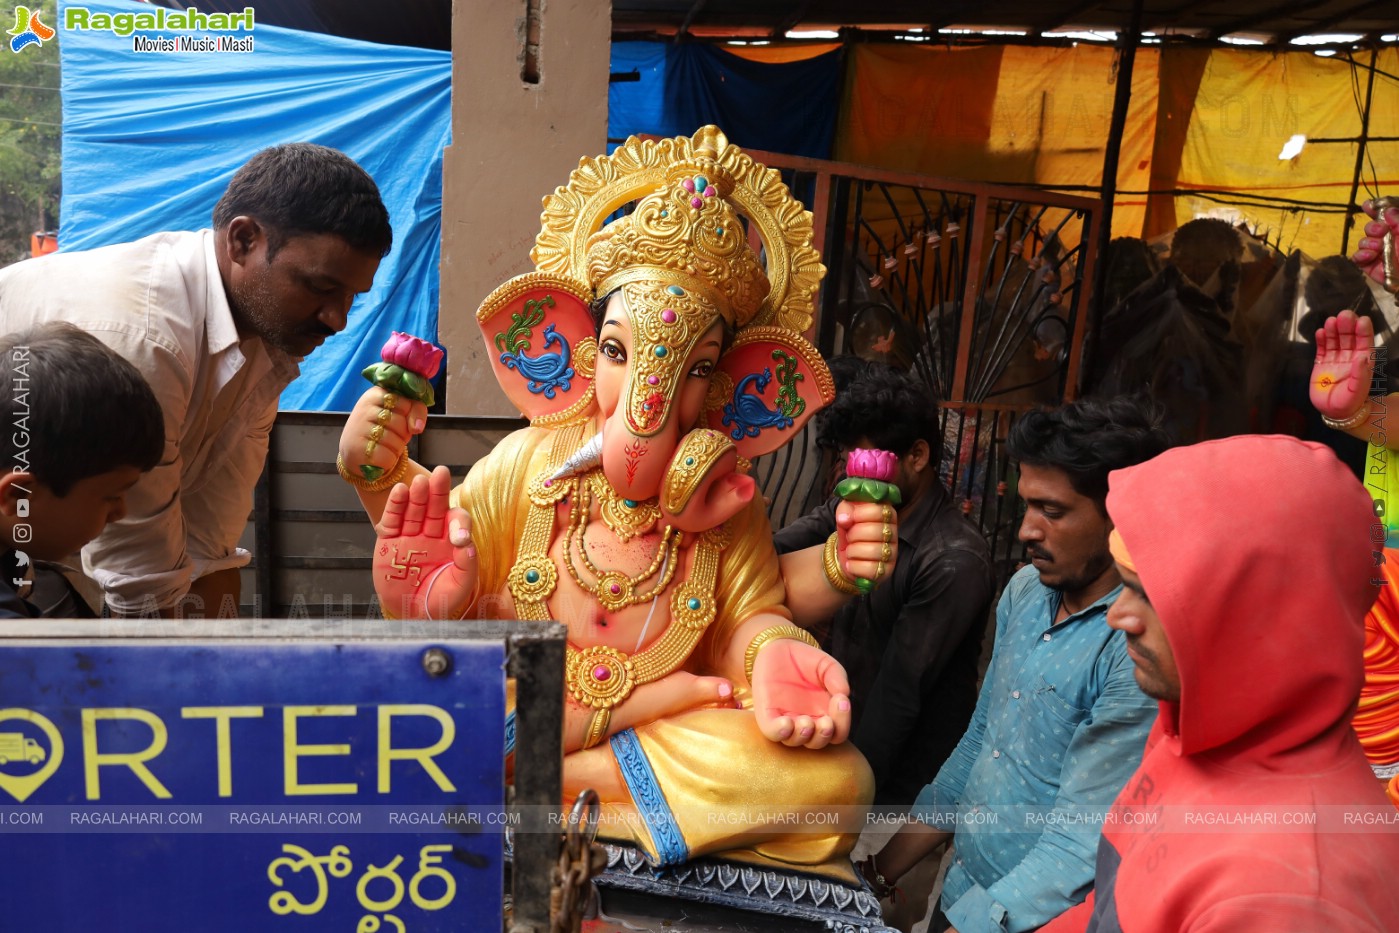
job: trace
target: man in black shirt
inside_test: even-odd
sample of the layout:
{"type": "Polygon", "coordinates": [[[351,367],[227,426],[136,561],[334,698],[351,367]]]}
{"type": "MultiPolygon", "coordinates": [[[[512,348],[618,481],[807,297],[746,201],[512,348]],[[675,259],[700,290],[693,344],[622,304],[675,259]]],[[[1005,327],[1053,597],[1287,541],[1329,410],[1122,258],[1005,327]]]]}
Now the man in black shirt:
{"type": "MultiPolygon", "coordinates": [[[[825,632],[813,625],[824,649],[842,663],[849,677],[853,707],[851,740],[870,762],[876,782],[875,805],[907,807],[935,774],[967,729],[976,701],[977,662],[994,589],[990,550],[981,532],[964,517],[937,478],[940,445],[936,405],[918,381],[882,364],[856,365],[838,358],[831,363],[839,383],[836,401],[817,416],[818,442],[844,453],[857,447],[890,450],[900,456],[896,482],[904,499],[898,510],[898,557],[889,580],[837,610],[825,632]]],[[[835,498],[775,534],[780,555],[823,543],[835,529],[835,498]]]]}

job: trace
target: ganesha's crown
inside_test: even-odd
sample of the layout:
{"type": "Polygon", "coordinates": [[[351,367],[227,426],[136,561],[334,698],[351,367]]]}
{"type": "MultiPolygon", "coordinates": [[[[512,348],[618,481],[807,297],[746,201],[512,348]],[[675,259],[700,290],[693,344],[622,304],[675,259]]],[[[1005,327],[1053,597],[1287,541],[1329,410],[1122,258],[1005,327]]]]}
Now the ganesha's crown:
{"type": "Polygon", "coordinates": [[[706,126],[693,136],[643,141],[633,136],[611,155],[583,159],[567,184],[545,199],[542,228],[531,256],[540,272],[564,276],[586,286],[598,298],[632,282],[674,285],[699,295],[739,331],[751,324],[775,326],[800,333],[810,328],[815,293],[825,269],[812,245],[812,217],[792,196],[776,170],[765,168],[728,141],[718,127],[706,126]],[[750,225],[762,241],[766,267],[748,243],[750,225]],[[636,203],[631,213],[603,228],[605,220],[621,207],[636,203]]]}
{"type": "Polygon", "coordinates": [[[633,212],[593,235],[588,242],[588,281],[599,298],[630,282],[648,282],[685,287],[704,296],[732,327],[742,328],[755,318],[770,287],[757,256],[748,244],[745,229],[727,198],[735,188],[734,178],[718,164],[713,145],[702,145],[692,158],[668,167],[663,185],[640,201],[633,212]]]}

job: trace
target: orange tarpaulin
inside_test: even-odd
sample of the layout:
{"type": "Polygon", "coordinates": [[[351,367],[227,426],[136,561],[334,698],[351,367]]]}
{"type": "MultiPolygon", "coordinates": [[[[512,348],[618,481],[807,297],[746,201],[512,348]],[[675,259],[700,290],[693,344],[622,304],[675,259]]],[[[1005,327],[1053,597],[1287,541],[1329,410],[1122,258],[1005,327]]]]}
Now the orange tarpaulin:
{"type": "Polygon", "coordinates": [[[724,45],[725,51],[745,59],[772,64],[778,64],[806,60],[841,48],[840,43],[797,43],[799,44],[753,45],[743,46],[731,44],[724,45]]]}
{"type": "Polygon", "coordinates": [[[846,93],[837,130],[836,160],[885,168],[958,178],[983,179],[988,156],[986,150],[1004,49],[999,47],[936,49],[896,45],[856,45],[846,67],[846,93]]]}

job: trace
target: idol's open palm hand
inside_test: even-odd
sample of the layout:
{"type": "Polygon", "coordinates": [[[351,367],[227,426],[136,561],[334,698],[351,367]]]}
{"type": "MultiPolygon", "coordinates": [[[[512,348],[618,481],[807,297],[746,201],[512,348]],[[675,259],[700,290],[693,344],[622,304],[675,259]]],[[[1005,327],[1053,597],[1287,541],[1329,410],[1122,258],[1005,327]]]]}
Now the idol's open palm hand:
{"type": "Polygon", "coordinates": [[[1317,354],[1312,373],[1310,387],[1310,401],[1323,416],[1336,420],[1344,420],[1357,412],[1368,396],[1374,361],[1371,354],[1374,343],[1372,322],[1367,317],[1359,317],[1348,309],[1328,319],[1316,333],[1317,354]]]}
{"type": "Polygon", "coordinates": [[[375,546],[373,575],[376,591],[387,614],[400,618],[461,619],[472,602],[477,574],[476,551],[470,534],[471,520],[465,509],[449,508],[451,477],[447,468],[439,465],[430,476],[416,476],[410,484],[399,484],[391,491],[380,522],[374,527],[379,538],[375,546]]]}
{"type": "Polygon", "coordinates": [[[848,737],[851,722],[848,679],[842,666],[825,651],[794,639],[777,639],[763,646],[753,662],[752,693],[758,727],[767,738],[794,747],[818,748],[842,742],[848,737]]]}

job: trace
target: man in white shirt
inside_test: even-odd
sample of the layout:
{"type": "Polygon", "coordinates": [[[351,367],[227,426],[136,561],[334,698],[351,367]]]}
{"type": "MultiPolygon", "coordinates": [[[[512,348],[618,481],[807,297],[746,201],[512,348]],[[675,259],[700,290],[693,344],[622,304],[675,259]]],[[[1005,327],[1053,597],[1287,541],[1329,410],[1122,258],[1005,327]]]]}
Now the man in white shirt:
{"type": "MultiPolygon", "coordinates": [[[[299,372],[299,361],[344,326],[354,297],[369,290],[380,261],[393,244],[389,218],[373,179],[345,154],[318,145],[295,143],[263,150],[238,170],[213,214],[213,229],[155,234],[138,241],[79,252],[60,252],[0,269],[0,332],[12,332],[52,320],[71,321],[108,345],[140,369],[160,401],[165,421],[165,455],[127,496],[128,514],[83,549],[83,567],[101,588],[115,615],[235,615],[239,593],[238,570],[250,556],[236,545],[250,514],[253,490],[263,466],[280,393],[299,372]]],[[[404,402],[387,428],[406,435],[408,403],[404,402]]]]}

